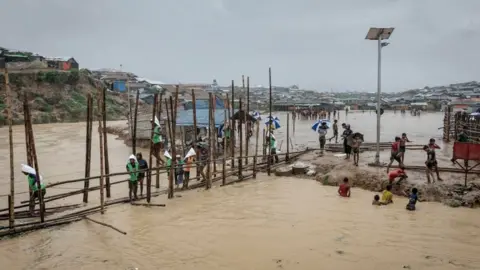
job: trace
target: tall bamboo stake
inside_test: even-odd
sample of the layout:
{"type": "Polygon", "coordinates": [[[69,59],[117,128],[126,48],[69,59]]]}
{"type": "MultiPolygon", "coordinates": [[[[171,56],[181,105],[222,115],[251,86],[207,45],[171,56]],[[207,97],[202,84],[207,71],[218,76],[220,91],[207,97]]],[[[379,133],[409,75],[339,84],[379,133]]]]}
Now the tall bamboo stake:
{"type": "MultiPolygon", "coordinates": [[[[216,124],[215,120],[216,102],[216,96],[212,94],[212,110],[211,114],[212,122],[212,160],[216,160],[217,154],[217,139],[216,124]]],[[[213,162],[213,169],[214,177],[218,176],[216,175],[217,171],[216,162],[213,162]]]]}
{"type": "Polygon", "coordinates": [[[255,151],[253,165],[253,177],[256,178],[256,172],[257,158],[258,152],[259,136],[259,132],[260,122],[257,122],[256,125],[256,138],[255,151]]]}
{"type": "Polygon", "coordinates": [[[234,116],[234,86],[234,80],[232,80],[231,85],[232,98],[231,103],[231,119],[230,117],[231,123],[231,135],[230,133],[231,139],[231,144],[230,142],[231,150],[231,168],[235,168],[235,120],[233,120],[234,116]]]}
{"type": "Polygon", "coordinates": [[[228,95],[227,93],[226,100],[224,100],[224,121],[223,126],[224,130],[223,135],[223,151],[222,170],[222,185],[225,185],[226,183],[226,169],[227,149],[227,141],[225,129],[227,124],[227,114],[228,106],[227,108],[228,100],[228,95]]]}
{"type": "MultiPolygon", "coordinates": [[[[245,112],[243,106],[239,104],[239,122],[238,126],[240,130],[239,129],[239,134],[244,127],[246,133],[246,117],[245,112]],[[242,119],[243,116],[243,121],[242,119]],[[243,123],[241,122],[244,121],[243,123]],[[243,114],[242,112],[243,110],[243,114]]],[[[241,99],[244,98],[245,92],[245,77],[246,76],[242,75],[242,92],[240,97],[241,99]]],[[[243,148],[244,147],[240,147],[240,158],[241,157],[243,157],[243,148]]],[[[240,139],[240,135],[239,138],[240,146],[244,143],[243,141],[243,135],[240,139]]],[[[243,164],[243,159],[241,158],[239,159],[239,163],[242,162],[243,164]]],[[[249,136],[245,136],[245,138],[247,137],[249,136]]]]}
{"type": "Polygon", "coordinates": [[[103,96],[101,92],[100,91],[99,96],[97,102],[97,108],[98,130],[99,135],[100,157],[100,203],[101,213],[104,214],[104,204],[105,206],[104,197],[104,147],[103,132],[102,121],[103,117],[102,115],[103,111],[102,106],[102,102],[103,96]]]}
{"type": "MultiPolygon", "coordinates": [[[[87,97],[87,108],[86,131],[86,144],[85,167],[85,178],[89,178],[90,177],[91,169],[91,158],[92,142],[93,110],[93,100],[91,94],[89,93],[87,97]]],[[[85,190],[83,196],[83,201],[84,203],[88,203],[88,197],[89,179],[84,180],[84,188],[85,190]]]]}
{"type": "MultiPolygon", "coordinates": [[[[25,102],[23,107],[24,109],[24,120],[25,136],[26,148],[27,162],[29,166],[33,167],[33,161],[31,153],[32,153],[31,148],[30,141],[31,141],[29,137],[28,120],[26,116],[26,104],[25,102]]],[[[31,193],[31,190],[30,191],[31,193]]]]}
{"type": "Polygon", "coordinates": [[[270,137],[271,133],[272,119],[272,87],[271,72],[271,68],[269,68],[269,124],[268,129],[267,131],[269,135],[268,148],[268,163],[267,172],[270,177],[271,171],[271,167],[272,149],[270,141],[271,141],[270,137]]]}
{"type": "Polygon", "coordinates": [[[106,119],[107,114],[106,109],[106,94],[107,90],[105,87],[102,92],[102,108],[103,126],[102,133],[103,131],[104,153],[105,170],[106,178],[106,194],[107,198],[111,197],[110,189],[110,185],[109,168],[108,144],[107,140],[108,140],[106,127],[106,123],[107,117],[106,119]]]}
{"type": "MultiPolygon", "coordinates": [[[[193,147],[196,152],[197,152],[197,135],[198,137],[197,130],[197,126],[196,107],[196,99],[194,91],[194,89],[192,89],[192,101],[193,119],[193,124],[194,134],[193,147]]],[[[196,176],[197,180],[200,175],[199,166],[196,166],[196,176]]],[[[197,154],[197,159],[198,157],[198,152],[197,154]]]]}
{"type": "MultiPolygon", "coordinates": [[[[160,168],[159,170],[160,165],[160,161],[159,156],[160,158],[160,152],[159,152],[157,157],[156,158],[156,168],[157,166],[156,173],[156,181],[155,188],[159,189],[160,187],[160,168]]],[[[158,116],[159,122],[161,121],[162,103],[162,101],[163,95],[161,94],[157,102],[158,104],[158,110],[157,114],[158,116]]],[[[149,164],[149,166],[152,166],[152,164],[149,164]]]]}
{"type": "Polygon", "coordinates": [[[9,207],[10,212],[9,219],[9,228],[13,228],[15,224],[15,218],[14,207],[15,199],[14,201],[15,192],[14,181],[15,177],[14,172],[14,150],[13,145],[12,110],[12,100],[11,91],[9,83],[9,77],[6,65],[3,71],[4,73],[5,88],[6,90],[7,116],[8,123],[9,129],[9,151],[10,157],[9,155],[10,165],[10,184],[9,207]]]}
{"type": "Polygon", "coordinates": [[[137,151],[136,150],[137,132],[138,111],[139,101],[139,97],[140,93],[137,89],[136,97],[134,113],[133,118],[133,124],[132,143],[132,154],[136,155],[137,151]]]}
{"type": "Polygon", "coordinates": [[[290,138],[290,126],[289,128],[290,116],[289,118],[290,114],[288,112],[287,114],[287,139],[286,137],[287,143],[287,150],[285,158],[286,162],[287,161],[289,160],[290,138]]]}
{"type": "Polygon", "coordinates": [[[262,160],[266,160],[264,159],[267,158],[266,143],[266,131],[264,128],[262,131],[263,134],[262,139],[262,160]]]}
{"type": "Polygon", "coordinates": [[[239,101],[239,113],[240,111],[239,118],[240,118],[239,123],[240,121],[239,128],[240,126],[239,135],[239,141],[240,145],[239,148],[240,152],[240,156],[238,160],[238,179],[241,180],[242,178],[243,160],[243,130],[241,126],[241,122],[242,120],[240,116],[241,113],[243,108],[242,107],[242,99],[240,96],[239,101]]]}
{"type": "MultiPolygon", "coordinates": [[[[249,134],[249,128],[251,128],[252,122],[250,121],[250,117],[249,117],[245,124],[246,139],[245,156],[246,154],[245,164],[248,165],[249,147],[250,138],[249,134]]],[[[249,100],[250,90],[250,83],[248,75],[247,77],[247,83],[246,90],[247,88],[246,107],[246,111],[245,116],[247,116],[250,112],[250,108],[249,104],[250,104],[249,100]]]]}
{"type": "Polygon", "coordinates": [[[40,178],[41,177],[39,169],[37,156],[35,144],[35,141],[33,133],[33,126],[32,128],[30,109],[28,104],[27,95],[25,95],[24,99],[26,111],[25,112],[28,118],[29,126],[28,125],[30,143],[35,171],[38,181],[36,182],[39,196],[40,212],[40,218],[42,223],[43,223],[45,219],[44,218],[45,210],[44,199],[41,193],[42,193],[40,178]]]}
{"type": "Polygon", "coordinates": [[[169,189],[168,198],[171,199],[174,197],[174,180],[175,174],[174,176],[176,163],[175,141],[175,136],[174,117],[174,106],[173,99],[170,95],[170,122],[170,126],[172,139],[171,140],[172,156],[172,160],[170,169],[169,180],[169,189]]]}
{"type": "Polygon", "coordinates": [[[211,181],[212,177],[211,172],[211,165],[213,161],[212,154],[212,104],[212,93],[209,93],[209,106],[208,131],[209,144],[208,145],[208,152],[207,173],[207,178],[205,188],[210,190],[211,186],[211,181]]]}
{"type": "MultiPolygon", "coordinates": [[[[154,129],[156,125],[156,121],[155,121],[157,105],[158,95],[156,92],[154,95],[154,100],[152,108],[152,115],[151,134],[150,138],[153,138],[154,134],[154,129]]],[[[148,169],[147,178],[147,187],[146,185],[147,190],[146,191],[147,203],[150,203],[151,197],[151,181],[152,171],[148,169]]],[[[150,146],[149,163],[151,166],[152,162],[152,158],[154,151],[154,146],[152,142],[151,141],[150,146]]]]}

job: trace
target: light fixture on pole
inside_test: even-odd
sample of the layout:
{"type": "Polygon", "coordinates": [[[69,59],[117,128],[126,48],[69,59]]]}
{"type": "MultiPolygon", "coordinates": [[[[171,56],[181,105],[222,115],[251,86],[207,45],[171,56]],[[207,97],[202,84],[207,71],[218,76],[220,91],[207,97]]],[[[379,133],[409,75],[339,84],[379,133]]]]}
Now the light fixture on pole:
{"type": "Polygon", "coordinates": [[[380,130],[381,108],[381,52],[382,48],[388,45],[388,42],[381,42],[384,40],[388,40],[395,28],[391,27],[392,28],[370,28],[365,39],[370,40],[378,40],[378,64],[377,87],[377,102],[376,106],[377,118],[377,129],[376,148],[375,163],[378,164],[380,163],[380,130]]]}

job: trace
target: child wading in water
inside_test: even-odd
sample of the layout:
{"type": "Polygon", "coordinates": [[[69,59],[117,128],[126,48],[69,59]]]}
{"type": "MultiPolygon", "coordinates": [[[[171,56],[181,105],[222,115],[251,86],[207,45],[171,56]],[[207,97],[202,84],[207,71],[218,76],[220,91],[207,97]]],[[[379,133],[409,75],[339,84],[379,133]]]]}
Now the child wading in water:
{"type": "Polygon", "coordinates": [[[418,196],[418,192],[417,188],[412,188],[412,189],[411,193],[409,197],[409,201],[407,205],[406,204],[406,209],[410,211],[415,211],[416,209],[416,202],[419,201],[418,196]]]}
{"type": "Polygon", "coordinates": [[[399,151],[400,141],[401,140],[400,137],[395,137],[395,142],[392,143],[391,149],[391,153],[390,162],[387,167],[387,172],[388,174],[391,164],[392,166],[393,161],[397,161],[401,167],[403,165],[401,160],[399,151]]]}
{"type": "Polygon", "coordinates": [[[385,205],[388,203],[382,202],[380,201],[380,197],[379,195],[375,195],[373,201],[372,200],[372,205],[385,205]]]}
{"type": "Polygon", "coordinates": [[[343,181],[343,184],[340,185],[338,190],[338,194],[342,197],[350,197],[351,194],[350,191],[349,179],[346,176],[343,181]]]}
{"type": "Polygon", "coordinates": [[[388,186],[387,184],[386,190],[383,191],[382,196],[382,204],[388,204],[393,203],[393,195],[391,191],[392,187],[393,186],[389,184],[388,186]]]}
{"type": "Polygon", "coordinates": [[[404,158],[406,150],[406,142],[413,142],[409,140],[406,133],[402,133],[402,137],[401,137],[399,150],[401,155],[401,159],[402,165],[404,162],[404,158]]]}

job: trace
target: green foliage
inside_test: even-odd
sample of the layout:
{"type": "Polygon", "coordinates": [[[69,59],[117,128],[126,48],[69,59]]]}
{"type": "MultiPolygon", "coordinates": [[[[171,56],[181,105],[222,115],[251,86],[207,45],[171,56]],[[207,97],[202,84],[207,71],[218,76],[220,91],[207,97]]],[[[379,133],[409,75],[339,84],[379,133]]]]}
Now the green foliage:
{"type": "Polygon", "coordinates": [[[44,82],[54,84],[74,84],[78,83],[80,76],[79,71],[77,70],[73,70],[71,71],[55,71],[39,72],[37,75],[37,81],[40,82],[44,82]]]}

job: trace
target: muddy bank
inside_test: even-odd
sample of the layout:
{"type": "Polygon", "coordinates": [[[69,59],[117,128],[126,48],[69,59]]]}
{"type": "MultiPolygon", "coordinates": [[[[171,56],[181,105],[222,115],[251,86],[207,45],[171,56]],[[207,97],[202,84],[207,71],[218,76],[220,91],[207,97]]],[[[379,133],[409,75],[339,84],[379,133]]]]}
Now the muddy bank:
{"type": "MultiPolygon", "coordinates": [[[[343,182],[344,177],[348,177],[352,186],[375,192],[382,192],[388,183],[388,177],[385,168],[379,168],[369,167],[365,164],[360,164],[358,167],[354,166],[352,161],[348,161],[331,153],[320,156],[316,153],[303,155],[298,162],[277,169],[276,176],[294,176],[313,179],[325,185],[336,186],[343,182]],[[304,168],[303,173],[294,174],[295,168],[304,168]]],[[[464,174],[441,173],[441,177],[445,181],[427,184],[425,173],[420,171],[407,171],[409,178],[401,183],[400,185],[394,184],[392,192],[398,196],[406,196],[414,186],[418,189],[420,199],[426,201],[441,202],[452,207],[458,207],[462,206],[472,208],[480,206],[480,177],[477,175],[469,175],[467,187],[463,185],[464,174]]]]}
{"type": "MultiPolygon", "coordinates": [[[[108,126],[106,127],[107,133],[117,136],[117,140],[123,140],[124,144],[128,146],[132,146],[132,140],[130,137],[128,128],[127,123],[123,124],[120,124],[108,126]]],[[[137,139],[136,142],[136,146],[140,148],[149,148],[150,146],[150,140],[141,139],[137,139]]]]}

